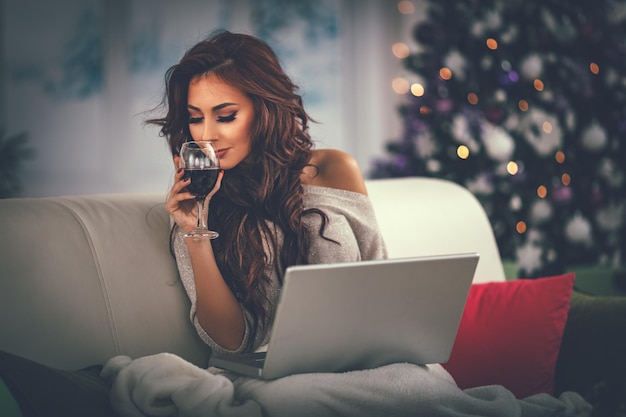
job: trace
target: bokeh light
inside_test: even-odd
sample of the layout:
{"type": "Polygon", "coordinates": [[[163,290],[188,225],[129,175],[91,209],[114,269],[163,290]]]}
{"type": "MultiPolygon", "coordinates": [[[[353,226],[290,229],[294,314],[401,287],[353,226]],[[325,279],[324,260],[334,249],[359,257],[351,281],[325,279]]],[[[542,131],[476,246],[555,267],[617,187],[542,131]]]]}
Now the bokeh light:
{"type": "Polygon", "coordinates": [[[522,99],[518,101],[518,107],[521,111],[525,112],[528,111],[529,107],[529,105],[527,101],[522,99]]]}
{"type": "Polygon", "coordinates": [[[547,196],[547,189],[544,185],[540,185],[537,189],[537,195],[538,197],[543,199],[544,198],[547,196]]]}
{"type": "Polygon", "coordinates": [[[518,164],[514,161],[509,161],[511,162],[508,162],[506,167],[507,171],[510,175],[515,175],[519,172],[519,168],[518,164]]]}
{"type": "Polygon", "coordinates": [[[397,42],[392,45],[392,52],[393,54],[396,58],[401,59],[407,58],[410,54],[410,50],[407,44],[403,42],[397,42]]]}
{"type": "Polygon", "coordinates": [[[462,159],[467,159],[469,156],[470,152],[468,147],[464,145],[460,145],[457,149],[457,156],[462,159]]]}
{"type": "Polygon", "coordinates": [[[562,173],[561,180],[562,184],[566,186],[569,186],[571,182],[571,177],[568,173],[564,173],[563,175],[562,173]]]}
{"type": "Polygon", "coordinates": [[[560,164],[564,163],[565,159],[565,155],[563,151],[557,151],[555,155],[555,160],[560,164]]]}
{"type": "Polygon", "coordinates": [[[478,100],[478,95],[474,93],[470,93],[467,95],[467,99],[470,104],[474,105],[478,104],[479,98],[478,100]]]}
{"type": "Polygon", "coordinates": [[[425,89],[423,85],[419,83],[415,83],[411,85],[410,90],[413,95],[417,97],[420,97],[424,95],[425,91],[425,89]]]}
{"type": "Polygon", "coordinates": [[[444,80],[450,80],[452,76],[452,71],[448,68],[444,67],[439,70],[439,76],[444,80]]]}
{"type": "Polygon", "coordinates": [[[392,88],[395,93],[402,95],[408,93],[410,90],[410,86],[409,81],[402,77],[398,77],[393,79],[392,84],[392,88]]]}
{"type": "Polygon", "coordinates": [[[406,15],[415,13],[415,7],[411,1],[403,0],[398,2],[397,7],[399,12],[406,15]]]}

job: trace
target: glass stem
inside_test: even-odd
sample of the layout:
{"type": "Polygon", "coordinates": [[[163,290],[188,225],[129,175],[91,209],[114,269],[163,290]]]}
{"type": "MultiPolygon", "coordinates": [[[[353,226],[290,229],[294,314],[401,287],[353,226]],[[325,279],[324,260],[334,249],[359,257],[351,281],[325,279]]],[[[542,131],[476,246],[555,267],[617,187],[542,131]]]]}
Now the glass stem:
{"type": "Polygon", "coordinates": [[[206,199],[201,199],[203,200],[197,200],[198,217],[197,222],[197,228],[199,229],[206,230],[208,229],[207,224],[207,213],[208,205],[204,203],[206,203],[206,199]]]}

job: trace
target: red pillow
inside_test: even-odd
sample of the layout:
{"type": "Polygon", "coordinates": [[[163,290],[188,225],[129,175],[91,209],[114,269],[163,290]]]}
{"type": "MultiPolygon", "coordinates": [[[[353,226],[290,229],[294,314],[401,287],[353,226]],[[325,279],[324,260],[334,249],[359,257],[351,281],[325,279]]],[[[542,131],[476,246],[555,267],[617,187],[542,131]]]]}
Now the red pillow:
{"type": "Polygon", "coordinates": [[[462,389],[487,385],[504,385],[518,398],[524,398],[537,393],[553,394],[555,369],[565,324],[567,319],[575,273],[537,279],[518,279],[513,281],[472,284],[450,359],[444,366],[462,389]]]}

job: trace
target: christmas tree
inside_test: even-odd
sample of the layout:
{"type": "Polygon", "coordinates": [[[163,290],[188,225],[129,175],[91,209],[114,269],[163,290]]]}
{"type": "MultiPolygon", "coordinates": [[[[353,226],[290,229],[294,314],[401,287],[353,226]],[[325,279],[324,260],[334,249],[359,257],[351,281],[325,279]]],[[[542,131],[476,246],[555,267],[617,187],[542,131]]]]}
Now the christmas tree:
{"type": "Polygon", "coordinates": [[[400,109],[404,123],[403,136],[387,143],[387,158],[375,162],[370,177],[430,176],[449,179],[466,187],[481,201],[490,219],[503,258],[516,259],[519,277],[535,277],[562,272],[575,265],[590,264],[622,267],[626,255],[626,1],[606,0],[469,0],[445,1],[427,0],[427,18],[414,26],[415,51],[403,60],[411,75],[411,93],[400,109]]]}

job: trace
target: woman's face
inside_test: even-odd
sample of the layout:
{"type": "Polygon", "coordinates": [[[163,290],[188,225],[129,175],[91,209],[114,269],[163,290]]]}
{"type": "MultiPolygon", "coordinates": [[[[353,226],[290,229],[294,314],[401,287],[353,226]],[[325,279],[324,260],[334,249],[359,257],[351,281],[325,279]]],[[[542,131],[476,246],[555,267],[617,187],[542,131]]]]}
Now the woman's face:
{"type": "Polygon", "coordinates": [[[225,170],[232,169],[247,157],[251,151],[251,143],[250,130],[254,117],[254,110],[252,101],[241,91],[225,83],[213,74],[200,76],[192,79],[189,86],[187,102],[189,117],[189,129],[193,140],[212,140],[220,161],[220,167],[225,170]]]}

